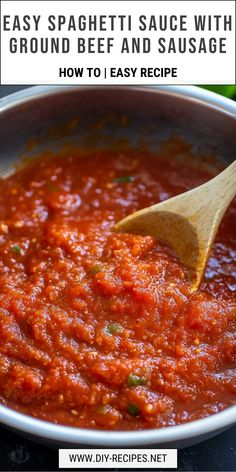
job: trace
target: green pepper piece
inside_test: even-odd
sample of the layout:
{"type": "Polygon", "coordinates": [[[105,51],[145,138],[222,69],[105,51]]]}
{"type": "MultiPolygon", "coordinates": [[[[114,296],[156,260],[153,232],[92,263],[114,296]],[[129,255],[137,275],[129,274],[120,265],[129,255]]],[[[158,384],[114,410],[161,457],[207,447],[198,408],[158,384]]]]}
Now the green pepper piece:
{"type": "Polygon", "coordinates": [[[144,385],[147,383],[147,379],[143,377],[139,377],[138,375],[134,374],[129,374],[128,378],[127,379],[127,383],[128,387],[130,387],[144,385]]]}
{"type": "Polygon", "coordinates": [[[98,265],[96,265],[92,266],[89,270],[89,273],[92,275],[96,275],[97,273],[102,272],[102,266],[98,265]]]}
{"type": "Polygon", "coordinates": [[[115,334],[123,331],[125,329],[118,323],[112,323],[108,325],[105,329],[106,332],[110,334],[115,334]]]}
{"type": "Polygon", "coordinates": [[[21,254],[21,249],[18,245],[14,245],[16,246],[11,247],[12,252],[14,252],[20,254],[21,254]]]}
{"type": "Polygon", "coordinates": [[[133,182],[135,180],[133,176],[127,175],[128,176],[124,176],[118,177],[113,179],[113,182],[120,183],[126,183],[133,182]]]}
{"type": "Polygon", "coordinates": [[[128,407],[128,412],[129,412],[131,416],[135,416],[135,417],[139,415],[139,408],[134,404],[129,404],[128,407]]]}

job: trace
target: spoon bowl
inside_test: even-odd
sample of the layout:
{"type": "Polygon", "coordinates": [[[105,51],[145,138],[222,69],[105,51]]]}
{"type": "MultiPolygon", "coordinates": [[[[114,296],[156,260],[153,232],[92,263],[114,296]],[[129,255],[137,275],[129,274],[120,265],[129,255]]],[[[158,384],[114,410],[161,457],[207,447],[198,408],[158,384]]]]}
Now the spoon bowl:
{"type": "Polygon", "coordinates": [[[202,280],[210,253],[218,228],[226,210],[236,193],[236,159],[232,164],[217,176],[201,186],[160,203],[138,211],[123,219],[114,226],[114,230],[118,232],[123,232],[153,236],[174,249],[180,260],[190,271],[192,293],[197,290],[202,280]]]}

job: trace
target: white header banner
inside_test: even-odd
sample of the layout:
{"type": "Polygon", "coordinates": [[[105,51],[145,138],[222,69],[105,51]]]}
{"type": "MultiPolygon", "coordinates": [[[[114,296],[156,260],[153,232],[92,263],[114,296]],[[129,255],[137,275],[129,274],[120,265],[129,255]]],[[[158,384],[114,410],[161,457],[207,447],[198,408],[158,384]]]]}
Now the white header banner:
{"type": "Polygon", "coordinates": [[[1,84],[107,84],[235,84],[235,0],[215,1],[192,0],[188,1],[147,1],[131,1],[127,0],[101,1],[60,0],[56,1],[45,0],[27,1],[2,0],[1,5],[1,84]]]}

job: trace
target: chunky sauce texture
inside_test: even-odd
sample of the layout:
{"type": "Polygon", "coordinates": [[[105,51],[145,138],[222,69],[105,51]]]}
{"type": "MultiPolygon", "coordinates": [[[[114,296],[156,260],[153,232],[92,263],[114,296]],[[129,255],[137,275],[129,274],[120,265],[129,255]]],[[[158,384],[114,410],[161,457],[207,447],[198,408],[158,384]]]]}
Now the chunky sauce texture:
{"type": "Polygon", "coordinates": [[[49,158],[44,157],[26,166],[0,182],[0,402],[26,414],[57,423],[88,428],[126,430],[160,427],[183,423],[213,414],[236,402],[236,280],[236,205],[232,203],[221,225],[201,288],[196,294],[190,295],[188,274],[172,251],[151,237],[113,233],[111,229],[114,223],[131,212],[183,192],[208,180],[212,175],[205,170],[192,168],[190,164],[167,159],[164,155],[152,155],[147,152],[129,151],[123,153],[98,151],[89,156],[80,152],[49,158]]]}

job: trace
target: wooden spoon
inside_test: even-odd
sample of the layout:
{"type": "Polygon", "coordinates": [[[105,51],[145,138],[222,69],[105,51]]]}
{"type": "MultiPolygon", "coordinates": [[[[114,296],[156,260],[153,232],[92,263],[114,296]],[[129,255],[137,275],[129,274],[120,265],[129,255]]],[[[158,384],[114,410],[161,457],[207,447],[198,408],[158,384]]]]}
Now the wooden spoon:
{"type": "Polygon", "coordinates": [[[114,230],[118,232],[123,232],[153,236],[174,249],[180,260],[191,271],[192,279],[192,292],[196,291],[201,283],[214,239],[218,228],[226,210],[236,193],[236,159],[233,163],[217,176],[201,186],[160,203],[136,212],[129,216],[123,219],[115,225],[114,230]]]}

